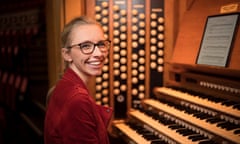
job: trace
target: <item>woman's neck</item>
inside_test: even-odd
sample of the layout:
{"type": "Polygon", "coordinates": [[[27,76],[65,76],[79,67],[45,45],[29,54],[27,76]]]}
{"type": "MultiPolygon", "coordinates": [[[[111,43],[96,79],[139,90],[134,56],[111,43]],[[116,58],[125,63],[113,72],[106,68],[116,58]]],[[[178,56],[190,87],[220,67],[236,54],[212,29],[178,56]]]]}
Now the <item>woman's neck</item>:
{"type": "Polygon", "coordinates": [[[69,67],[75,72],[84,83],[86,86],[87,86],[89,82],[93,77],[80,72],[75,66],[70,65],[69,67]]]}

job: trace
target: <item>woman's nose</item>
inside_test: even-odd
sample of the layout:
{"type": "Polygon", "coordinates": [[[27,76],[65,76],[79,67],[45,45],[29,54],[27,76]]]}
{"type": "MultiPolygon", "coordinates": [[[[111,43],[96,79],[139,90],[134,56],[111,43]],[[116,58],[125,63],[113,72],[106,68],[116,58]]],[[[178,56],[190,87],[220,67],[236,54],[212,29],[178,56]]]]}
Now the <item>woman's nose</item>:
{"type": "Polygon", "coordinates": [[[94,55],[104,55],[108,53],[109,52],[102,52],[98,46],[95,46],[95,50],[93,52],[94,55]]]}

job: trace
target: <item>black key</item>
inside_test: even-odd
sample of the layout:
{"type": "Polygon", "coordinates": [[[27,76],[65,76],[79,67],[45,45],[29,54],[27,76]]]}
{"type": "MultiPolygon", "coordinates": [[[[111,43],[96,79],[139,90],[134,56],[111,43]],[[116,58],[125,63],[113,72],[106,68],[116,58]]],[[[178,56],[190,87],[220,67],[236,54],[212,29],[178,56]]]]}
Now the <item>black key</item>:
{"type": "Polygon", "coordinates": [[[211,117],[210,115],[203,113],[196,113],[198,114],[194,114],[194,116],[200,119],[205,119],[211,117]]]}
{"type": "Polygon", "coordinates": [[[218,143],[212,140],[203,140],[205,141],[200,141],[199,144],[218,144],[218,143]]]}
{"type": "Polygon", "coordinates": [[[219,118],[211,118],[207,120],[207,122],[212,123],[212,124],[220,122],[224,122],[225,121],[219,118]]]}
{"type": "Polygon", "coordinates": [[[236,130],[235,129],[234,134],[240,134],[240,129],[236,130]]]}
{"type": "Polygon", "coordinates": [[[215,102],[218,103],[225,101],[225,99],[213,97],[211,98],[210,99],[210,100],[215,102]]]}
{"type": "Polygon", "coordinates": [[[222,105],[231,106],[237,104],[236,102],[232,101],[226,101],[222,103],[222,105]]]}
{"type": "Polygon", "coordinates": [[[146,139],[151,141],[152,140],[158,140],[159,138],[152,133],[147,133],[149,134],[145,134],[142,136],[146,139]]]}
{"type": "Polygon", "coordinates": [[[192,141],[196,141],[206,139],[208,138],[203,136],[199,134],[198,135],[194,135],[187,137],[190,139],[192,139],[192,141]]]}
{"type": "Polygon", "coordinates": [[[235,109],[236,109],[240,110],[240,104],[237,104],[232,107],[235,109]]]}
{"type": "Polygon", "coordinates": [[[197,141],[207,139],[207,137],[202,136],[198,136],[194,138],[193,137],[192,141],[197,141]]]}
{"type": "Polygon", "coordinates": [[[151,133],[151,132],[143,128],[141,130],[137,130],[137,133],[142,134],[146,134],[151,133]]]}
{"type": "Polygon", "coordinates": [[[179,132],[181,135],[186,136],[196,134],[196,132],[191,131],[193,130],[185,129],[180,129],[176,131],[179,132]]]}
{"type": "Polygon", "coordinates": [[[169,126],[167,127],[174,130],[175,129],[185,128],[183,126],[177,125],[171,125],[169,126]]]}
{"type": "Polygon", "coordinates": [[[168,143],[164,141],[159,139],[160,140],[155,140],[151,141],[151,144],[168,144],[168,143]]]}
{"type": "Polygon", "coordinates": [[[185,113],[192,114],[198,113],[198,111],[188,108],[185,108],[185,113]]]}
{"type": "Polygon", "coordinates": [[[240,128],[240,125],[232,124],[234,123],[229,123],[229,124],[225,126],[227,127],[223,127],[228,130],[232,130],[235,129],[240,128]]]}
{"type": "Polygon", "coordinates": [[[232,130],[238,128],[240,128],[240,125],[238,125],[228,122],[223,122],[225,123],[221,123],[217,124],[217,126],[223,128],[223,129],[232,130]]]}

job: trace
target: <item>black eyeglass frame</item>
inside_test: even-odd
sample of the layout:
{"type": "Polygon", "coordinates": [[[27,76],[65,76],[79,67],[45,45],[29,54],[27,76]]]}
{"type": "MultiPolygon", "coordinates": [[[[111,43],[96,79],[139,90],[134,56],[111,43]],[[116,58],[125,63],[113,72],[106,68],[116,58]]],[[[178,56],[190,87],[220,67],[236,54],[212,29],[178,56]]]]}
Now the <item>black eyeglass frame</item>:
{"type": "Polygon", "coordinates": [[[102,40],[97,43],[94,43],[90,41],[86,41],[81,43],[72,45],[67,47],[66,48],[70,49],[76,46],[79,46],[80,49],[83,54],[92,54],[94,51],[97,45],[98,47],[99,48],[101,52],[107,52],[109,49],[111,45],[111,41],[109,40],[102,40]],[[92,51],[91,51],[87,53],[83,51],[82,45],[87,43],[88,43],[89,43],[93,45],[92,51]],[[105,42],[109,42],[108,43],[106,46],[106,51],[103,51],[102,48],[99,47],[100,44],[104,43],[105,45],[105,42]]]}

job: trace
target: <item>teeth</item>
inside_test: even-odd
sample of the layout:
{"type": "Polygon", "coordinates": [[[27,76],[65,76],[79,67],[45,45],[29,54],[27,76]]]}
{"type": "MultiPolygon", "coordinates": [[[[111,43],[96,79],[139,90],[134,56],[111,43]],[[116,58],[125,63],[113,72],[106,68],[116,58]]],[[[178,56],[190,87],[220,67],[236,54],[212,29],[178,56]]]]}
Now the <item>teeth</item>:
{"type": "Polygon", "coordinates": [[[102,63],[98,61],[94,62],[90,62],[89,64],[96,65],[98,65],[102,63]]]}

